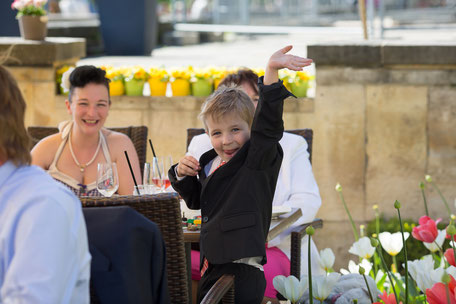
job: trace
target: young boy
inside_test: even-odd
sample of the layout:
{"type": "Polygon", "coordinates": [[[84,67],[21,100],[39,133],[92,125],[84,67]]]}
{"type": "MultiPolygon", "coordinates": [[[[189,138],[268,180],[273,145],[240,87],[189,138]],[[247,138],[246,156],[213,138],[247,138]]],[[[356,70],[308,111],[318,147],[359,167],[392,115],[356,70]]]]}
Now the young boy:
{"type": "Polygon", "coordinates": [[[199,283],[198,296],[199,303],[214,284],[223,274],[235,274],[235,295],[236,303],[261,303],[266,285],[262,265],[266,264],[265,243],[271,219],[272,202],[283,154],[279,142],[283,132],[282,112],[284,99],[291,95],[278,80],[278,70],[285,68],[298,71],[312,62],[311,60],[287,54],[293,46],[288,46],[272,54],[267,65],[264,78],[259,80],[260,100],[253,119],[254,107],[247,94],[240,89],[223,87],[214,92],[205,102],[200,115],[214,148],[201,156],[199,162],[191,156],[186,156],[170,169],[169,174],[173,188],[182,196],[190,209],[201,209],[203,223],[200,238],[202,280],[199,283]]]}

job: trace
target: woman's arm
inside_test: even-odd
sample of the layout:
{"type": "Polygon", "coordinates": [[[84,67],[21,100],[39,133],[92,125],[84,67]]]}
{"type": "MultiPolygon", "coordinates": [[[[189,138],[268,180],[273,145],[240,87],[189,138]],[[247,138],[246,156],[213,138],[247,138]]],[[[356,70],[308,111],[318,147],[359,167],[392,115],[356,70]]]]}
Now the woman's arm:
{"type": "Polygon", "coordinates": [[[112,157],[112,161],[116,162],[118,171],[119,181],[119,187],[117,193],[120,195],[132,195],[134,188],[134,183],[128,163],[124,151],[127,151],[128,155],[135,177],[137,183],[142,185],[142,176],[137,153],[135,148],[130,138],[122,133],[115,132],[111,132],[107,137],[110,153],[112,157]]]}

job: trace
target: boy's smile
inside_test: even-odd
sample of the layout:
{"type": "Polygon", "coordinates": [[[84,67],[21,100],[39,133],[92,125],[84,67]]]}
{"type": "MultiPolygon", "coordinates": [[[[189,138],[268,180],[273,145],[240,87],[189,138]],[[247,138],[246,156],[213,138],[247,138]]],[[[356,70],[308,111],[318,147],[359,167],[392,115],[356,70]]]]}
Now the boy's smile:
{"type": "Polygon", "coordinates": [[[247,122],[234,113],[229,113],[218,119],[214,119],[213,117],[209,117],[206,119],[206,123],[211,143],[215,150],[222,160],[228,162],[237,152],[250,138],[250,128],[247,122]]]}

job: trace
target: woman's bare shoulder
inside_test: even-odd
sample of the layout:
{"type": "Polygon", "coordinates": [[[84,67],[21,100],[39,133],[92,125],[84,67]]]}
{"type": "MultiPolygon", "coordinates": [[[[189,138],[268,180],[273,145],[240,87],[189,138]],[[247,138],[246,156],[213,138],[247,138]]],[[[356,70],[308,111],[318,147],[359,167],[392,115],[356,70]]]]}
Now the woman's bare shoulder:
{"type": "Polygon", "coordinates": [[[46,170],[51,163],[54,158],[59,146],[62,142],[61,133],[57,133],[46,137],[39,141],[33,148],[31,152],[32,158],[32,163],[42,167],[46,170]]]}

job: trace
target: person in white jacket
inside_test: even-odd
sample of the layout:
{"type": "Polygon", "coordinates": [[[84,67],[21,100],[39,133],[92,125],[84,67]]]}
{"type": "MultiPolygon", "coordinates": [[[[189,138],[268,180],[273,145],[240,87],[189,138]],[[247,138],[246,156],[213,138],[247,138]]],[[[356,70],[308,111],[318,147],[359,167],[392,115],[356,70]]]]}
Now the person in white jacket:
{"type": "MultiPolygon", "coordinates": [[[[307,150],[308,144],[302,136],[284,132],[280,144],[283,150],[283,158],[272,206],[288,206],[292,208],[301,208],[303,215],[293,226],[268,243],[267,256],[268,261],[264,268],[267,284],[265,298],[275,298],[277,293],[273,287],[272,280],[276,275],[289,275],[290,267],[290,231],[299,225],[313,221],[321,205],[319,189],[314,177],[307,150]]],[[[235,85],[243,88],[256,106],[258,101],[257,75],[249,69],[242,69],[237,72],[226,76],[219,85],[230,86],[235,85]]],[[[193,138],[189,145],[187,154],[199,159],[201,155],[212,148],[208,135],[204,133],[193,138]]],[[[302,240],[301,257],[301,275],[307,275],[307,245],[308,241],[307,236],[302,240]]],[[[319,265],[319,255],[316,247],[312,240],[312,275],[324,273],[319,265]]],[[[192,273],[197,273],[199,269],[199,260],[196,253],[192,252],[192,273]]]]}

